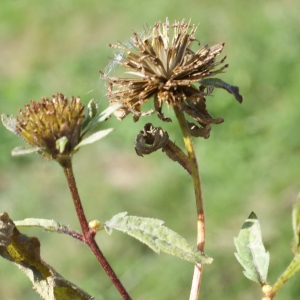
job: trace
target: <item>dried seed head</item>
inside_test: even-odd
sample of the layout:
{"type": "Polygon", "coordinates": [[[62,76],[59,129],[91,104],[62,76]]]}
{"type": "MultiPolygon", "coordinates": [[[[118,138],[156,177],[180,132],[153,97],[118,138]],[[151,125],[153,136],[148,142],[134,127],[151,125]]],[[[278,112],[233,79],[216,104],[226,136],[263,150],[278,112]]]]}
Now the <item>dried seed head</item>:
{"type": "Polygon", "coordinates": [[[171,39],[168,18],[165,23],[156,23],[150,33],[150,29],[141,35],[134,33],[131,42],[132,46],[126,46],[120,43],[109,46],[118,49],[119,53],[115,58],[115,63],[120,65],[128,70],[127,74],[134,75],[126,78],[110,77],[103,73],[103,77],[108,83],[108,91],[107,95],[111,104],[118,103],[122,103],[123,107],[121,111],[115,113],[119,119],[123,119],[131,112],[134,116],[134,120],[137,121],[141,115],[146,114],[141,110],[144,103],[153,97],[154,99],[154,111],[145,112],[147,113],[156,112],[162,121],[171,121],[163,116],[162,110],[163,102],[170,106],[176,106],[196,120],[203,127],[208,127],[212,123],[220,123],[222,119],[213,119],[206,109],[205,97],[213,91],[211,86],[201,86],[200,81],[207,77],[211,77],[223,71],[228,65],[220,66],[218,70],[214,68],[224,63],[225,57],[216,63],[216,58],[221,52],[224,46],[224,42],[210,47],[206,45],[195,51],[192,50],[192,46],[196,41],[199,45],[194,35],[198,26],[187,24],[184,20],[180,22],[175,21],[171,27],[173,28],[173,36],[171,39]]]}
{"type": "Polygon", "coordinates": [[[61,161],[72,156],[74,149],[79,143],[81,139],[81,126],[85,117],[84,112],[84,107],[81,103],[79,98],[70,97],[70,104],[65,96],[63,94],[58,94],[53,96],[51,100],[47,98],[42,98],[40,102],[31,101],[30,104],[25,105],[25,110],[20,110],[20,115],[15,120],[15,133],[31,146],[39,148],[39,152],[46,158],[61,161]],[[60,140],[63,144],[63,147],[59,145],[60,140]]]}

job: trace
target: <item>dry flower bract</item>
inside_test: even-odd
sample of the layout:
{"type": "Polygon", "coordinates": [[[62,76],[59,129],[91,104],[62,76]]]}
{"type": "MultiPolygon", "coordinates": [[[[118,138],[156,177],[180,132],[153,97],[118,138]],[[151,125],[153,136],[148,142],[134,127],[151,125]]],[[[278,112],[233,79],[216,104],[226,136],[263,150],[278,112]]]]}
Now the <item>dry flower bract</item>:
{"type": "Polygon", "coordinates": [[[70,97],[70,104],[65,96],[62,94],[58,94],[53,96],[51,100],[47,98],[42,98],[40,102],[31,101],[30,104],[25,105],[25,110],[20,110],[20,116],[15,118],[15,133],[31,146],[39,148],[39,151],[45,158],[59,160],[65,157],[70,157],[74,151],[75,146],[80,142],[81,125],[85,117],[84,112],[84,107],[81,103],[79,98],[70,97]],[[64,138],[66,143],[63,148],[63,152],[58,146],[57,141],[64,138]]]}
{"type": "Polygon", "coordinates": [[[107,95],[111,104],[122,103],[123,107],[115,112],[116,117],[122,120],[131,112],[136,122],[141,115],[156,112],[161,120],[170,121],[170,118],[165,118],[162,112],[163,103],[172,106],[176,106],[195,120],[203,128],[199,128],[194,124],[189,125],[194,129],[194,135],[209,137],[210,124],[223,122],[221,118],[213,119],[206,109],[205,97],[211,93],[212,87],[201,86],[200,81],[207,77],[211,77],[223,71],[229,65],[223,65],[216,69],[215,68],[223,63],[226,57],[217,62],[216,58],[223,50],[224,42],[210,47],[206,45],[195,51],[192,50],[192,46],[195,42],[199,44],[194,35],[198,27],[184,21],[175,21],[172,26],[173,32],[172,40],[170,36],[170,28],[168,18],[165,23],[156,23],[152,30],[148,29],[142,34],[133,33],[130,47],[120,43],[111,46],[119,51],[115,58],[114,62],[125,68],[130,77],[126,78],[110,77],[102,72],[103,77],[108,83],[108,91],[107,95]],[[153,97],[154,101],[154,111],[142,112],[142,105],[153,97]]]}

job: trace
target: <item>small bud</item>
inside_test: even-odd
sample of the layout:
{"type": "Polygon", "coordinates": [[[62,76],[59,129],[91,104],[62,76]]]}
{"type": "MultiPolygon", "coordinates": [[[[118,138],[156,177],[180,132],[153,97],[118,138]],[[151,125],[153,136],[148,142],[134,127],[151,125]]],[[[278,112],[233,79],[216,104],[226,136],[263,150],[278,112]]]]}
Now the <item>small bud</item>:
{"type": "Polygon", "coordinates": [[[97,231],[100,229],[101,225],[101,223],[97,220],[93,220],[91,221],[90,221],[88,225],[90,230],[97,231]]]}
{"type": "Polygon", "coordinates": [[[268,297],[270,294],[272,290],[272,286],[270,285],[265,285],[263,286],[262,287],[262,291],[264,295],[264,296],[268,296],[263,298],[265,300],[269,299],[269,297],[268,297]]]}

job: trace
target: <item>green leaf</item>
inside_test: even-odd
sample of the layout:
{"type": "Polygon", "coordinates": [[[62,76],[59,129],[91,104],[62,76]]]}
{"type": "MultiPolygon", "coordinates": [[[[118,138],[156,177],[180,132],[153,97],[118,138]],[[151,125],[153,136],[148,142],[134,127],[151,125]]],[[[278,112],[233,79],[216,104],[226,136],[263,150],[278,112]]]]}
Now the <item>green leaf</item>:
{"type": "Polygon", "coordinates": [[[245,270],[243,273],[248,278],[263,285],[266,284],[269,264],[269,253],[265,249],[262,240],[260,226],[258,219],[253,211],[243,225],[241,229],[237,238],[234,238],[234,242],[238,253],[235,253],[236,258],[245,270]]]}
{"type": "Polygon", "coordinates": [[[81,147],[95,142],[101,139],[110,133],[113,129],[114,128],[109,128],[111,129],[101,130],[89,136],[81,141],[74,149],[75,150],[79,149],[81,147]]]}
{"type": "Polygon", "coordinates": [[[226,91],[234,95],[235,99],[240,103],[242,103],[243,99],[242,95],[239,94],[239,89],[237,86],[233,86],[225,82],[220,79],[216,78],[206,78],[198,82],[202,85],[207,86],[213,86],[213,87],[225,89],[226,91]]]}
{"type": "Polygon", "coordinates": [[[122,107],[124,105],[120,104],[115,104],[111,106],[110,106],[102,112],[99,115],[99,116],[93,118],[89,123],[84,129],[82,136],[88,132],[90,130],[98,123],[99,123],[105,120],[116,110],[122,107]]]}
{"type": "Polygon", "coordinates": [[[99,115],[95,120],[96,123],[101,122],[105,120],[116,110],[124,106],[122,105],[124,104],[116,104],[109,106],[109,107],[99,114],[99,115]]]}
{"type": "Polygon", "coordinates": [[[192,263],[210,264],[213,259],[205,255],[189,244],[185,239],[175,232],[164,226],[162,220],[132,216],[127,216],[127,212],[123,212],[116,215],[109,221],[105,222],[104,227],[109,234],[111,233],[113,229],[123,232],[135,238],[149,246],[154,251],[158,253],[161,251],[181,258],[192,263]]]}
{"type": "Polygon", "coordinates": [[[293,234],[294,232],[293,247],[292,245],[293,250],[295,253],[299,253],[300,239],[299,241],[300,229],[300,195],[299,193],[297,201],[293,207],[292,216],[293,234]]]}
{"type": "Polygon", "coordinates": [[[98,106],[97,102],[93,99],[91,99],[88,104],[87,107],[87,113],[84,120],[82,124],[82,130],[84,130],[95,117],[98,111],[98,106]]]}
{"type": "Polygon", "coordinates": [[[11,153],[12,156],[16,156],[25,155],[38,152],[40,149],[40,147],[35,147],[27,145],[25,146],[20,146],[13,149],[11,153]]]}
{"type": "Polygon", "coordinates": [[[0,214],[0,255],[4,258],[13,263],[30,279],[35,290],[43,299],[52,300],[66,300],[70,299],[75,300],[90,300],[95,299],[73,284],[65,279],[40,258],[40,243],[38,239],[34,237],[29,237],[19,232],[14,223],[9,217],[7,213],[0,214]]]}

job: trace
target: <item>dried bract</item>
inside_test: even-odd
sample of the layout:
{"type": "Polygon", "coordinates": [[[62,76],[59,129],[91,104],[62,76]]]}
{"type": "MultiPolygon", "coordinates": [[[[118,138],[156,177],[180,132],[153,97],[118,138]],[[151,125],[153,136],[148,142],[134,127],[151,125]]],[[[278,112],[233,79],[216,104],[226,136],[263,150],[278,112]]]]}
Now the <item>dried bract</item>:
{"type": "Polygon", "coordinates": [[[142,156],[145,154],[149,154],[157,150],[162,148],[166,145],[169,140],[169,138],[168,133],[163,131],[161,127],[153,127],[152,123],[147,123],[144,127],[143,131],[140,132],[137,136],[135,142],[135,149],[136,153],[140,156],[142,156]]]}

